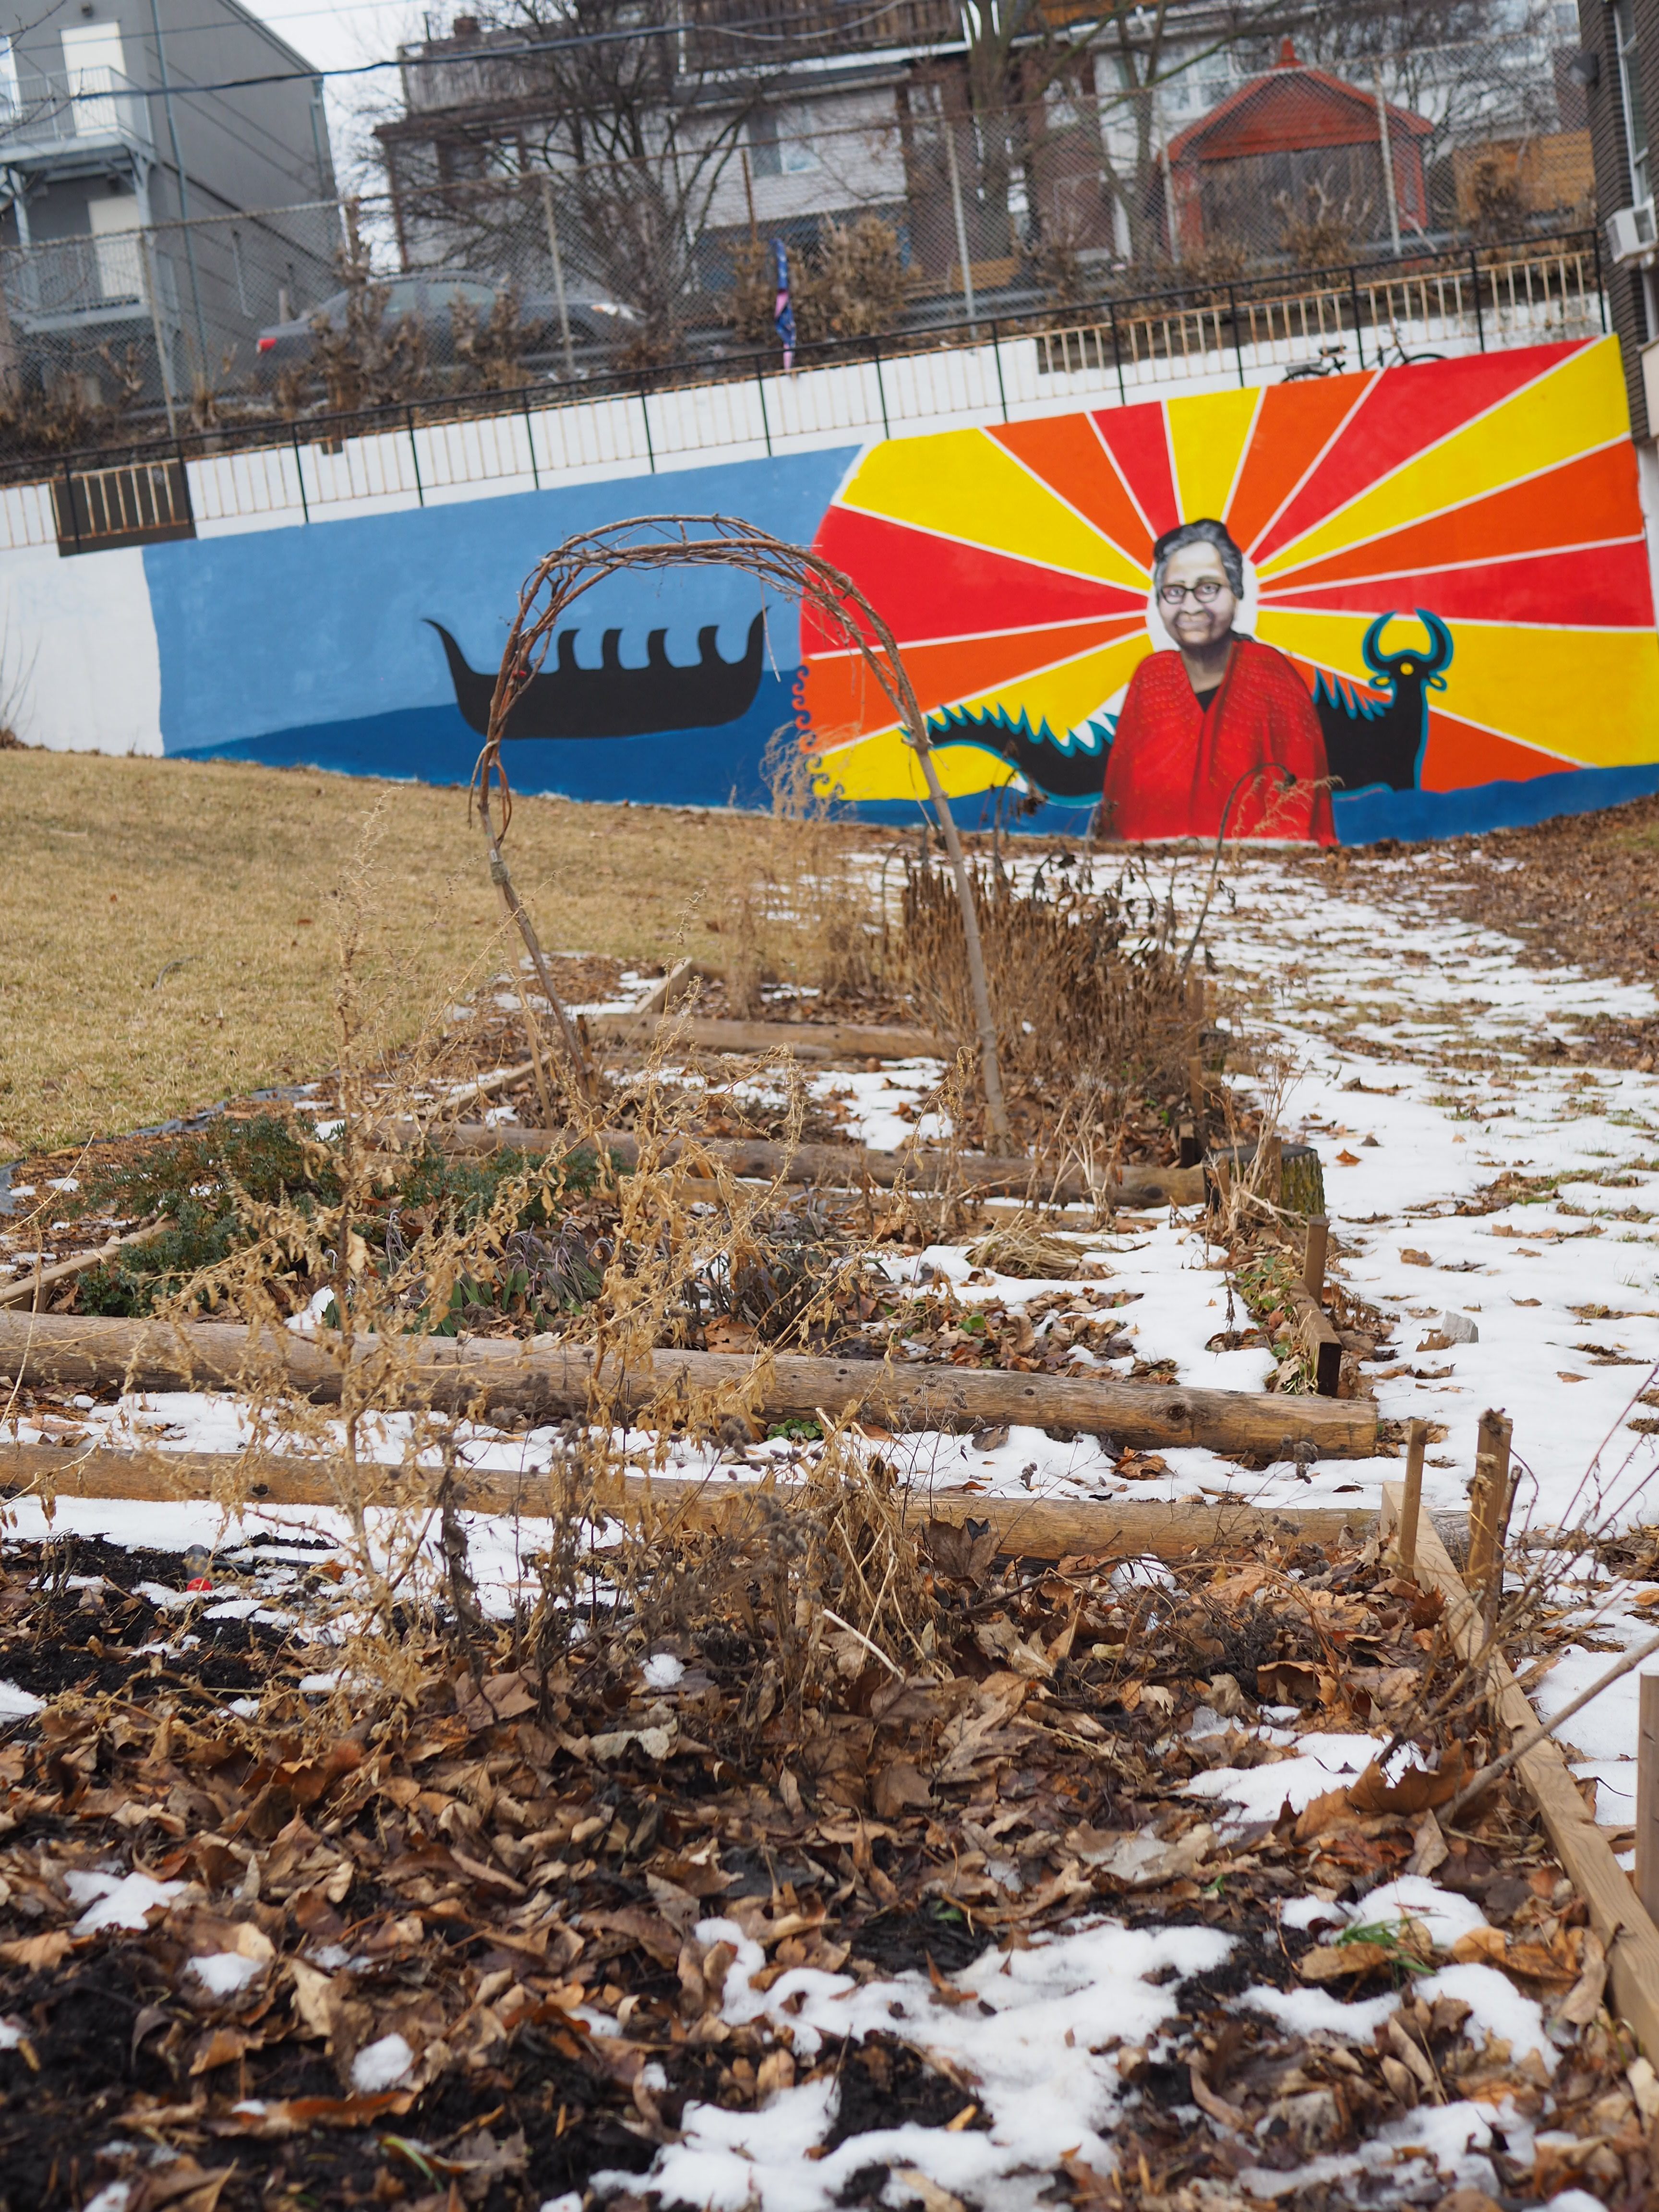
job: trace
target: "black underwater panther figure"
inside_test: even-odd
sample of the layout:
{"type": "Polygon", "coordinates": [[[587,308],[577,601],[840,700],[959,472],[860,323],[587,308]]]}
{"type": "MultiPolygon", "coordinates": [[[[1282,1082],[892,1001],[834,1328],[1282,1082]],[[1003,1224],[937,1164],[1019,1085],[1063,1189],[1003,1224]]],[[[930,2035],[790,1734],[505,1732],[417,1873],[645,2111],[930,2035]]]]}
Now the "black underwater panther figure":
{"type": "Polygon", "coordinates": [[[1449,629],[1436,615],[1419,608],[1414,611],[1431,640],[1427,655],[1413,647],[1389,655],[1381,651],[1381,638],[1393,612],[1378,617],[1369,627],[1362,642],[1362,653],[1375,684],[1390,694],[1385,703],[1370,700],[1321,670],[1314,698],[1335,791],[1344,795],[1380,784],[1396,790],[1416,789],[1428,732],[1427,691],[1445,689],[1444,672],[1453,660],[1454,643],[1449,629]]]}
{"type": "Polygon", "coordinates": [[[1005,713],[986,714],[950,708],[927,719],[934,750],[969,744],[1008,762],[1022,774],[1033,789],[1057,803],[1090,805],[1102,795],[1108,744],[1100,727],[1091,722],[1085,733],[1071,732],[1063,740],[1055,738],[1045,720],[1034,733],[1024,712],[1015,723],[1005,713]]]}
{"type": "MultiPolygon", "coordinates": [[[[755,702],[762,672],[765,615],[758,612],[752,619],[742,659],[728,663],[720,653],[716,624],[699,630],[699,660],[685,666],[667,659],[665,629],[648,632],[645,667],[624,667],[620,659],[620,629],[603,632],[599,668],[583,667],[575,659],[576,629],[558,633],[556,672],[534,674],[515,702],[504,732],[505,738],[613,738],[720,726],[738,720],[755,702]]],[[[443,644],[460,713],[475,732],[486,733],[496,675],[471,669],[454,637],[439,623],[428,620],[443,644]]]]}

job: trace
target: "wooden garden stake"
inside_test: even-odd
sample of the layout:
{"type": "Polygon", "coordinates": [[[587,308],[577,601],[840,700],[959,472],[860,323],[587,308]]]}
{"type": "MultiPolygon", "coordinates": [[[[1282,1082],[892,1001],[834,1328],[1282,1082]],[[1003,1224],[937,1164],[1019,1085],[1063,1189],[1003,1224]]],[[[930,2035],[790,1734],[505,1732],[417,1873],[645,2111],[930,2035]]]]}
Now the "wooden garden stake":
{"type": "Polygon", "coordinates": [[[1427,1420],[1416,1417],[1409,1422],[1404,1486],[1396,1547],[1402,1571],[1408,1574],[1414,1571],[1423,1471],[1428,1427],[1427,1420]]]}
{"type": "Polygon", "coordinates": [[[1635,1885],[1641,1902],[1651,1915],[1659,1905],[1659,1675],[1644,1674],[1639,1679],[1639,1712],[1635,1844],[1635,1885]]]}
{"type": "Polygon", "coordinates": [[[1493,1613],[1496,1592],[1501,1589],[1504,1537],[1507,1525],[1510,1482],[1510,1451],[1513,1425],[1501,1412],[1490,1408],[1480,1417],[1475,1474],[1470,1492],[1470,1547],[1468,1579],[1488,1616],[1493,1613]]]}
{"type": "Polygon", "coordinates": [[[1324,1216],[1313,1216],[1308,1221],[1304,1251],[1304,1285],[1310,1296],[1322,1306],[1328,1243],[1328,1218],[1324,1216]]]}

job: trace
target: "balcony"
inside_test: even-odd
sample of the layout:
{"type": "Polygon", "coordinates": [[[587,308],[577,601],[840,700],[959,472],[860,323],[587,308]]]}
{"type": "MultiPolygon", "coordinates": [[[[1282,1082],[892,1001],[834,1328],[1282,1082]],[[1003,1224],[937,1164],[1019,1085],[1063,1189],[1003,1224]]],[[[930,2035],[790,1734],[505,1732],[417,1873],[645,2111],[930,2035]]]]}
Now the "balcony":
{"type": "Polygon", "coordinates": [[[119,72],[106,66],[89,66],[63,73],[25,75],[17,98],[0,107],[0,167],[68,173],[106,164],[112,149],[147,161],[155,157],[148,94],[119,72]]]}

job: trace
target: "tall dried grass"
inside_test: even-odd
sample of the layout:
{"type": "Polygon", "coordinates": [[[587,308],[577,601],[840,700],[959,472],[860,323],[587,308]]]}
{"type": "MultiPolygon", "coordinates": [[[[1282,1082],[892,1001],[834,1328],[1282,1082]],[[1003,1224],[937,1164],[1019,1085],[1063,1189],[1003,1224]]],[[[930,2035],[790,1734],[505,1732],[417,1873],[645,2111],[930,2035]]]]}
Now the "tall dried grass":
{"type": "MultiPolygon", "coordinates": [[[[1101,890],[1069,882],[1062,871],[1041,869],[1026,890],[999,866],[980,866],[973,878],[1010,1106],[1022,1134],[1050,1154],[1061,1148],[1094,1158],[1112,1148],[1134,1103],[1183,1095],[1202,1020],[1202,993],[1182,968],[1173,944],[1173,918],[1160,909],[1139,923],[1124,884],[1101,890]]],[[[965,1087],[964,1108],[976,1129],[984,1109],[970,1061],[975,1033],[962,919],[953,884],[936,868],[917,862],[907,867],[895,967],[919,1013],[958,1047],[965,1087]]]]}

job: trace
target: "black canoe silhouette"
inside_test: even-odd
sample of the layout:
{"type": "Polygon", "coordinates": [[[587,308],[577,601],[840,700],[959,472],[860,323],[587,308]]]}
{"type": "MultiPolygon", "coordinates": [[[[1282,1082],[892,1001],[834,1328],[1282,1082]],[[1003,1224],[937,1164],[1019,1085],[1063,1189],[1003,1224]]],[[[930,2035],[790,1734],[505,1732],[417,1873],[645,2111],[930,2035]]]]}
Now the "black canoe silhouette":
{"type": "MultiPolygon", "coordinates": [[[[647,633],[646,665],[630,668],[621,664],[619,628],[603,632],[599,667],[587,668],[576,661],[577,629],[558,633],[556,671],[535,674],[514,705],[504,735],[507,739],[613,738],[722,726],[741,718],[756,699],[762,671],[765,616],[757,613],[751,623],[742,659],[728,663],[719,652],[717,624],[699,630],[699,660],[685,666],[667,659],[664,628],[647,633]]],[[[427,618],[444,645],[459,708],[465,721],[479,734],[486,733],[496,675],[473,671],[456,641],[441,624],[427,618]]]]}

